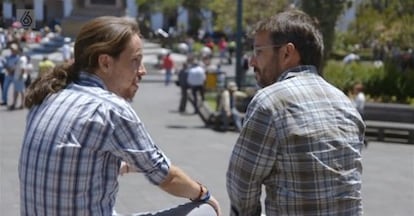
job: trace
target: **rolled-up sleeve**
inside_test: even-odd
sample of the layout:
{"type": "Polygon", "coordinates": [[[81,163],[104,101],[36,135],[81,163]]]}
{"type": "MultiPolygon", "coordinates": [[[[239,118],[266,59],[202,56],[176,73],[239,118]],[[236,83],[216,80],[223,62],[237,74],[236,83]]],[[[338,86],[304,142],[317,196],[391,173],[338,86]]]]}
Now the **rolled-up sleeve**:
{"type": "Polygon", "coordinates": [[[147,177],[151,183],[158,185],[163,182],[168,174],[171,163],[165,154],[156,146],[144,125],[137,116],[132,115],[127,117],[116,115],[111,117],[114,127],[112,136],[112,147],[113,145],[112,153],[128,163],[130,165],[135,167],[147,177]]]}

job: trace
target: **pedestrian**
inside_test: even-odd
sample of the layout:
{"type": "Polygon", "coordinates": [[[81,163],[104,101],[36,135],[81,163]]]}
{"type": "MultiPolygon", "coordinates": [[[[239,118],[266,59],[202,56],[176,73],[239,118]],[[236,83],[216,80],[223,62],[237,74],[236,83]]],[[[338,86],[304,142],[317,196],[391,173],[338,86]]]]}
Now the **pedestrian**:
{"type": "Polygon", "coordinates": [[[363,84],[359,82],[356,82],[353,86],[351,100],[358,111],[363,118],[364,114],[364,111],[366,99],[365,100],[365,95],[363,91],[363,84]]]}
{"type": "Polygon", "coordinates": [[[6,73],[6,68],[5,70],[6,63],[6,59],[1,55],[2,50],[0,50],[0,84],[1,96],[0,105],[6,105],[5,101],[4,103],[3,100],[3,89],[6,73]]]}
{"type": "Polygon", "coordinates": [[[8,98],[10,86],[11,85],[13,84],[15,70],[18,64],[18,62],[20,58],[20,51],[19,47],[16,43],[12,43],[11,45],[10,43],[10,54],[5,57],[5,62],[4,69],[5,67],[4,79],[2,89],[2,101],[1,106],[7,106],[8,104],[8,98]]]}
{"type": "Polygon", "coordinates": [[[33,72],[34,68],[31,60],[31,56],[29,55],[24,56],[27,58],[27,63],[24,68],[25,72],[23,75],[24,85],[25,83],[25,89],[31,84],[33,77],[33,72]]]}
{"type": "MultiPolygon", "coordinates": [[[[16,64],[15,69],[13,73],[13,84],[14,90],[13,94],[12,103],[8,108],[10,110],[19,109],[23,109],[24,107],[24,102],[26,86],[26,82],[29,76],[29,73],[32,68],[31,65],[29,67],[29,60],[28,56],[21,54],[20,54],[19,58],[16,64]],[[18,98],[20,98],[20,103],[17,102],[18,98]]],[[[21,53],[21,50],[18,51],[21,53]]]]}
{"type": "Polygon", "coordinates": [[[172,77],[174,66],[174,62],[172,58],[171,57],[171,53],[168,53],[164,56],[163,61],[163,66],[162,64],[164,71],[165,69],[165,85],[168,86],[170,84],[172,77]]]}
{"type": "Polygon", "coordinates": [[[219,55],[220,60],[220,64],[224,64],[224,63],[227,58],[226,53],[227,55],[228,48],[228,44],[225,37],[222,37],[218,43],[219,55]]]}
{"type": "Polygon", "coordinates": [[[243,86],[247,85],[246,80],[246,76],[249,69],[250,68],[249,63],[249,58],[247,54],[245,53],[242,58],[242,64],[240,76],[240,82],[242,86],[243,86]]]}
{"type": "Polygon", "coordinates": [[[200,101],[199,99],[200,97],[202,102],[205,99],[204,94],[205,90],[204,87],[206,79],[206,71],[204,67],[203,67],[198,63],[197,63],[195,58],[191,56],[188,60],[189,67],[188,71],[187,82],[191,90],[192,96],[193,98],[192,102],[194,109],[194,114],[200,113],[199,112],[199,107],[200,101]]]}
{"type": "Polygon", "coordinates": [[[179,112],[181,113],[185,113],[186,111],[187,102],[188,98],[188,91],[189,87],[187,82],[188,74],[188,65],[185,61],[185,64],[184,62],[180,71],[179,70],[178,79],[178,84],[180,88],[181,92],[181,94],[179,106],[179,112]]]}
{"type": "Polygon", "coordinates": [[[235,41],[233,40],[231,40],[228,45],[228,64],[230,64],[231,65],[233,60],[234,54],[236,50],[237,45],[235,41]]]}
{"type": "Polygon", "coordinates": [[[72,57],[72,53],[70,44],[71,40],[71,38],[67,37],[64,38],[64,43],[62,47],[61,46],[61,51],[63,62],[66,63],[70,62],[72,57]]]}
{"type": "Polygon", "coordinates": [[[39,74],[37,75],[42,76],[43,76],[48,73],[52,72],[54,67],[55,67],[55,63],[49,59],[47,55],[45,55],[41,61],[40,60],[38,64],[39,74]]]}
{"type": "Polygon", "coordinates": [[[361,180],[362,171],[361,156],[365,127],[364,123],[351,101],[344,93],[324,80],[320,73],[323,56],[323,39],[314,19],[299,10],[290,9],[258,22],[254,29],[254,40],[253,53],[250,63],[254,70],[258,84],[262,87],[256,94],[248,106],[242,130],[231,154],[227,172],[227,191],[229,195],[231,207],[231,215],[261,215],[261,200],[262,186],[266,193],[264,207],[265,215],[362,215],[361,180]]]}
{"type": "MultiPolygon", "coordinates": [[[[204,184],[199,183],[191,178],[181,169],[172,163],[163,151],[156,145],[142,122],[130,104],[140,85],[140,81],[146,72],[143,62],[143,43],[136,21],[130,18],[105,16],[90,20],[81,28],[74,45],[74,63],[56,66],[52,72],[36,78],[30,87],[25,103],[29,109],[26,128],[18,166],[20,185],[20,215],[98,215],[109,216],[113,214],[118,188],[118,175],[130,172],[139,172],[144,174],[150,182],[172,195],[190,199],[185,205],[191,209],[185,208],[188,215],[220,215],[219,204],[204,184]]],[[[183,215],[182,208],[178,207],[153,214],[160,215],[165,211],[170,215],[183,215]]]]}
{"type": "MultiPolygon", "coordinates": [[[[353,87],[351,95],[351,100],[353,103],[353,104],[361,116],[364,120],[365,122],[365,108],[366,98],[363,90],[364,88],[363,84],[360,82],[356,82],[353,86],[353,87]]],[[[364,139],[364,146],[367,147],[368,147],[368,141],[365,137],[364,139]]]]}

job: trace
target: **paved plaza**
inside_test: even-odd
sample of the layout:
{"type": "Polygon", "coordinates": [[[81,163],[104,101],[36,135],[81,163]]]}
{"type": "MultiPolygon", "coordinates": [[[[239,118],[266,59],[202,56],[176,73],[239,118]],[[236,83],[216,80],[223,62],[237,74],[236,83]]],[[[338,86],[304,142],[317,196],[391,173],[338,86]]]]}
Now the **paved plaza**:
{"type": "MultiPolygon", "coordinates": [[[[221,203],[225,215],[229,214],[229,203],[225,187],[225,173],[230,152],[238,134],[233,132],[221,133],[205,128],[198,115],[182,115],[177,112],[179,95],[179,89],[174,86],[164,86],[161,82],[141,83],[139,92],[133,102],[133,106],[145,124],[155,141],[166,153],[172,161],[198,180],[206,184],[221,203]]],[[[412,215],[414,208],[414,145],[407,145],[372,142],[364,152],[363,194],[365,215],[372,216],[405,216],[412,215]]],[[[17,171],[17,165],[20,147],[24,130],[24,122],[28,110],[8,111],[3,106],[0,110],[0,207],[1,215],[19,215],[19,193],[17,171]]],[[[156,187],[151,185],[141,174],[130,174],[120,177],[120,189],[116,207],[119,212],[125,214],[141,211],[150,211],[182,203],[187,200],[168,195],[156,187]]],[[[187,111],[192,112],[189,105],[187,111]]]]}
{"type": "MultiPolygon", "coordinates": [[[[218,199],[222,206],[224,215],[229,215],[229,203],[225,186],[225,173],[232,147],[236,140],[238,134],[234,132],[221,133],[205,128],[200,118],[196,115],[177,113],[180,93],[175,85],[165,86],[162,82],[163,77],[160,71],[150,70],[149,75],[145,77],[138,93],[132,105],[146,126],[155,141],[171,159],[173,163],[179,166],[193,177],[208,186],[214,196],[218,199]]],[[[363,152],[363,183],[364,215],[371,216],[405,216],[412,215],[414,211],[414,145],[407,145],[388,143],[371,142],[363,152]]],[[[10,216],[19,215],[19,191],[17,171],[17,166],[20,148],[24,131],[27,110],[7,111],[5,107],[0,107],[0,215],[10,216]]],[[[130,174],[120,177],[120,188],[116,208],[119,213],[126,214],[142,211],[152,211],[173,206],[188,201],[167,194],[151,184],[140,174],[130,174]]],[[[188,113],[192,113],[192,107],[188,103],[187,108],[188,113]]],[[[154,61],[154,56],[145,61],[149,64],[154,61]]],[[[176,54],[175,57],[181,60],[183,56],[176,54]]]]}

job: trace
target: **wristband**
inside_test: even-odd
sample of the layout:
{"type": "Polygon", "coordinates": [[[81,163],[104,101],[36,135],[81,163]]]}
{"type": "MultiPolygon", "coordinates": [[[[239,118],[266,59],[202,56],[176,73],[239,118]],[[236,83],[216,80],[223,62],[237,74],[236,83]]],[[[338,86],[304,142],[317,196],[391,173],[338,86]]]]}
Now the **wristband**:
{"type": "Polygon", "coordinates": [[[204,196],[203,196],[197,201],[202,202],[206,202],[210,200],[211,196],[209,191],[208,189],[204,196]]]}
{"type": "Polygon", "coordinates": [[[200,187],[200,191],[198,197],[194,199],[190,199],[191,201],[196,202],[207,202],[210,198],[211,196],[209,191],[208,188],[205,194],[204,192],[203,185],[201,183],[197,182],[198,183],[200,187]]]}

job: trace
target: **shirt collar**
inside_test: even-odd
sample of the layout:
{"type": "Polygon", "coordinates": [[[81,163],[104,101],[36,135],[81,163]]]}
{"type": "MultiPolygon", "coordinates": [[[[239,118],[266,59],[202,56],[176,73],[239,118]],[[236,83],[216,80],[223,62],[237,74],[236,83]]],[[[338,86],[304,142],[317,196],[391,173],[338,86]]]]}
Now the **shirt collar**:
{"type": "Polygon", "coordinates": [[[294,67],[287,70],[280,75],[277,81],[278,82],[283,80],[288,79],[292,77],[297,75],[297,73],[311,73],[318,74],[316,67],[312,65],[300,65],[295,67],[294,67]]]}
{"type": "Polygon", "coordinates": [[[79,77],[79,79],[75,82],[76,84],[84,86],[99,87],[103,89],[107,89],[102,79],[95,75],[87,72],[81,71],[79,77]]]}

